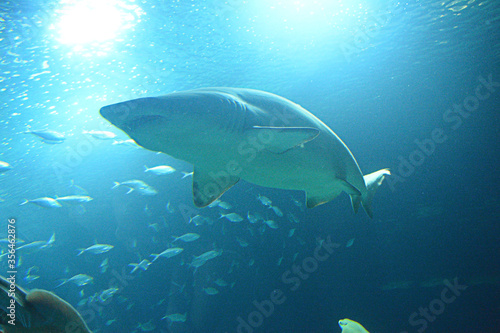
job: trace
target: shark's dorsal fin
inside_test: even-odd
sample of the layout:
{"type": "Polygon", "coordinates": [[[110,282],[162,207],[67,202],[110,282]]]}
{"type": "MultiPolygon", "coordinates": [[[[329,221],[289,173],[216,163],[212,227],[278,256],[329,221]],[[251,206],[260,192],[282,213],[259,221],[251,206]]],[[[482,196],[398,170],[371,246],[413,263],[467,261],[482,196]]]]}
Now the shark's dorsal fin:
{"type": "Polygon", "coordinates": [[[267,151],[278,154],[284,153],[288,150],[312,140],[318,136],[320,132],[318,129],[309,127],[276,127],[254,126],[250,131],[258,137],[267,151]]]}
{"type": "Polygon", "coordinates": [[[238,182],[240,178],[235,176],[230,175],[225,171],[222,173],[216,170],[209,170],[195,166],[193,174],[193,199],[196,206],[201,208],[206,206],[216,200],[226,191],[238,182]]]}

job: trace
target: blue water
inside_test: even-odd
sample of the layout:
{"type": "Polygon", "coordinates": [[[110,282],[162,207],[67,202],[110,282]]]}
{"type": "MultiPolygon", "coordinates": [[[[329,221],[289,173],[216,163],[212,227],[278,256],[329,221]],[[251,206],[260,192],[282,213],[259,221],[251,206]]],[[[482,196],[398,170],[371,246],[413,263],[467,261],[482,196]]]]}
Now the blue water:
{"type": "MultiPolygon", "coordinates": [[[[16,218],[17,237],[27,242],[46,241],[55,233],[53,245],[31,253],[18,251],[17,284],[27,289],[39,288],[52,291],[75,306],[94,332],[140,332],[139,322],[155,332],[339,332],[338,319],[349,318],[360,322],[369,332],[500,332],[499,199],[497,168],[499,163],[500,43],[500,7],[497,1],[410,1],[406,3],[371,1],[182,1],[116,1],[105,2],[79,1],[3,1],[0,5],[1,86],[0,159],[13,167],[0,175],[0,238],[7,234],[7,218],[16,218]],[[116,132],[116,140],[130,139],[98,114],[102,106],[136,98],[210,86],[244,87],[272,92],[302,105],[331,127],[348,146],[365,174],[388,166],[392,172],[374,198],[374,219],[352,211],[345,193],[328,204],[305,210],[303,192],[264,188],[242,181],[220,198],[233,206],[227,212],[259,214],[280,224],[278,230],[244,220],[240,224],[218,219],[221,208],[196,209],[192,202],[191,177],[181,178],[192,166],[169,156],[90,137],[82,131],[101,130],[116,132]],[[86,190],[93,200],[78,206],[49,209],[30,204],[19,206],[23,200],[77,194],[72,183],[86,190]],[[168,248],[173,237],[189,232],[202,235],[192,243],[175,242],[185,250],[171,259],[160,258],[145,271],[132,272],[130,265],[168,248]],[[132,179],[141,179],[159,191],[156,196],[143,196],[112,184],[132,179]],[[48,144],[24,131],[47,129],[65,134],[63,144],[48,144]],[[217,248],[223,253],[196,270],[188,266],[194,256],[217,248]],[[70,283],[57,287],[61,280],[79,274],[91,275],[94,283],[80,287],[70,283]],[[77,255],[77,250],[98,243],[115,245],[108,253],[77,255]],[[143,166],[170,165],[178,171],[163,177],[144,172],[143,166]],[[111,287],[120,289],[109,301],[78,303],[111,287]],[[335,244],[323,262],[314,259],[315,249],[324,242],[335,244]],[[267,197],[285,213],[281,218],[257,200],[259,194],[267,197]],[[196,214],[212,218],[214,224],[197,226],[187,221],[196,214]],[[186,321],[170,323],[162,316],[186,312],[186,321]],[[32,266],[39,278],[27,282],[26,274],[32,266]],[[293,272],[296,264],[311,271],[306,276],[293,272]],[[215,287],[220,293],[210,296],[202,288],[215,287]],[[99,266],[106,257],[110,265],[103,274],[99,266]],[[462,285],[454,294],[448,283],[462,285]],[[300,222],[291,222],[288,214],[293,214],[300,222]],[[220,277],[228,286],[214,284],[220,277]],[[238,239],[247,241],[248,246],[240,246],[238,239]],[[70,13],[78,4],[76,17],[70,13]]],[[[0,275],[6,275],[7,265],[2,258],[0,275]]]]}

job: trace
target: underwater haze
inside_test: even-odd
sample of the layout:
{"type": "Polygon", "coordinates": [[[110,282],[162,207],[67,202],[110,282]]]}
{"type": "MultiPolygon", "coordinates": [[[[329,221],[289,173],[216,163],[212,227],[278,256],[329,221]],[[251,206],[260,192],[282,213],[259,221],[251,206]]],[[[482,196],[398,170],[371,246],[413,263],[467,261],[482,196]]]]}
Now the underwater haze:
{"type": "Polygon", "coordinates": [[[443,333],[500,332],[500,234],[499,217],[500,3],[495,0],[411,0],[407,2],[371,0],[165,0],[88,0],[32,1],[1,1],[0,6],[0,239],[0,276],[8,276],[8,228],[15,219],[16,254],[15,279],[20,288],[50,290],[77,309],[92,332],[317,333],[354,332],[339,326],[339,320],[349,318],[360,323],[371,333],[443,333]],[[104,106],[135,99],[206,87],[249,88],[273,93],[299,104],[329,126],[351,151],[364,175],[386,167],[391,170],[373,199],[373,219],[361,209],[354,214],[348,194],[343,193],[333,200],[309,210],[303,191],[262,187],[242,180],[207,207],[199,208],[192,202],[193,165],[164,153],[146,150],[98,112],[104,106]]]}

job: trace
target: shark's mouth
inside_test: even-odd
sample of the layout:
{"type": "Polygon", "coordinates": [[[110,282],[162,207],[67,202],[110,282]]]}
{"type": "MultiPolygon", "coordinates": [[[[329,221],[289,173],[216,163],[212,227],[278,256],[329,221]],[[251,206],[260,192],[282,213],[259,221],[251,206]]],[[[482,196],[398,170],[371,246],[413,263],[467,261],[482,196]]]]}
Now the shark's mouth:
{"type": "Polygon", "coordinates": [[[142,127],[147,126],[152,124],[156,124],[160,122],[165,121],[165,117],[164,117],[157,115],[149,115],[145,116],[138,116],[133,118],[129,121],[124,124],[124,128],[122,129],[127,132],[136,130],[142,127]]]}

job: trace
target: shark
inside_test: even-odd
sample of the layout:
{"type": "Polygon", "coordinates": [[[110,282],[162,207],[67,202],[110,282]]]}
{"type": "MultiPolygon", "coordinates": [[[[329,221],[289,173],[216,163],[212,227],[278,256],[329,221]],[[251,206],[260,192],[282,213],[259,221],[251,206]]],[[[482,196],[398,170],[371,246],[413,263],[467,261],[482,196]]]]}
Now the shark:
{"type": "Polygon", "coordinates": [[[205,207],[217,199],[241,179],[260,186],[289,190],[305,190],[307,207],[312,208],[331,201],[344,191],[349,195],[355,213],[361,205],[369,216],[373,216],[371,205],[374,194],[390,171],[385,169],[363,176],[356,160],[346,145],[327,125],[301,106],[285,98],[268,92],[243,88],[217,87],[175,92],[157,97],[145,97],[105,106],[100,109],[100,114],[112,124],[124,132],[140,146],[152,151],[161,152],[194,165],[192,190],[194,204],[198,207],[205,207]]]}
{"type": "Polygon", "coordinates": [[[59,333],[70,332],[92,333],[85,322],[76,309],[60,297],[49,291],[41,289],[36,289],[28,291],[13,283],[15,282],[14,277],[6,278],[0,276],[0,331],[7,333],[59,333]]]}

